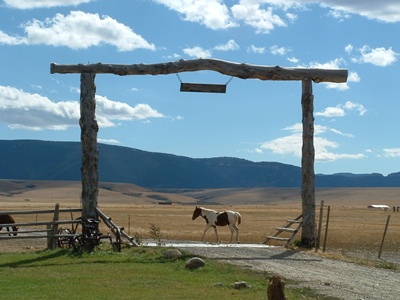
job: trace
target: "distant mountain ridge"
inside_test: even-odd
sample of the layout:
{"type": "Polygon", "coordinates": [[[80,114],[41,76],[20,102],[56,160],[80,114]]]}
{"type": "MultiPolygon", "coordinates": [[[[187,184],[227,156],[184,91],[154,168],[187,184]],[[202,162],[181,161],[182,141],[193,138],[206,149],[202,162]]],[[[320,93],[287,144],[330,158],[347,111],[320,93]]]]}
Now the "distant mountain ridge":
{"type": "MultiPolygon", "coordinates": [[[[131,183],[148,188],[244,188],[267,187],[301,187],[301,168],[295,166],[274,162],[252,162],[247,160],[229,157],[209,158],[191,158],[169,154],[149,152],[132,148],[103,144],[98,144],[99,152],[99,182],[112,182],[131,183]]],[[[0,179],[31,180],[81,180],[81,144],[77,142],[61,142],[30,140],[0,140],[0,179]]],[[[321,187],[400,187],[400,172],[385,176],[376,173],[370,174],[359,174],[343,173],[331,175],[316,174],[316,186],[321,187]]]]}

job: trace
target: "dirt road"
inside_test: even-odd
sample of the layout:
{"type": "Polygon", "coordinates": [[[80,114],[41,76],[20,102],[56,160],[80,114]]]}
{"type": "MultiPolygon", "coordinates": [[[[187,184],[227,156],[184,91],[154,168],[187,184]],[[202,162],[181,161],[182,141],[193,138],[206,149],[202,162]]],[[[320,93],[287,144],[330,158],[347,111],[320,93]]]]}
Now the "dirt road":
{"type": "Polygon", "coordinates": [[[281,275],[285,278],[291,279],[301,283],[302,286],[309,287],[322,294],[346,300],[365,300],[380,299],[393,300],[400,299],[400,270],[395,270],[371,267],[335,260],[325,258],[302,252],[279,247],[253,247],[250,245],[233,246],[221,245],[217,247],[213,245],[197,247],[186,244],[181,246],[177,243],[176,247],[194,254],[212,259],[216,259],[245,267],[281,275]]]}

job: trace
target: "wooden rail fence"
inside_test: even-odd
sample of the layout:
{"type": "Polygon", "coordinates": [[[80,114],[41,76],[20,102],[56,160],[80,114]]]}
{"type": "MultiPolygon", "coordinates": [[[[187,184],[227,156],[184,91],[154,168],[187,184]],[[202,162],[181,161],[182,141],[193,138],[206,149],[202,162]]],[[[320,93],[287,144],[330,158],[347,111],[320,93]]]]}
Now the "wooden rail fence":
{"type": "Polygon", "coordinates": [[[32,239],[47,238],[47,246],[49,249],[53,249],[57,247],[57,242],[59,237],[75,237],[81,234],[60,235],[58,232],[59,225],[76,224],[81,224],[82,220],[74,220],[71,213],[76,212],[82,213],[82,208],[59,208],[59,204],[56,204],[54,210],[36,210],[14,211],[4,211],[0,212],[0,215],[6,215],[8,214],[13,216],[18,215],[40,215],[53,214],[53,221],[25,222],[22,223],[18,222],[10,224],[1,224],[1,227],[19,227],[18,236],[10,235],[8,234],[13,232],[0,231],[0,240],[9,239],[32,239]],[[60,213],[70,213],[71,217],[69,220],[63,219],[61,221],[59,217],[60,213]],[[46,229],[42,228],[46,225],[46,229]]]}
{"type": "MultiPolygon", "coordinates": [[[[65,239],[78,237],[82,236],[82,233],[78,233],[74,230],[67,234],[59,234],[59,225],[70,225],[76,229],[80,223],[82,226],[82,220],[73,217],[73,212],[79,212],[80,217],[82,214],[82,208],[59,208],[59,204],[57,203],[54,209],[42,210],[9,211],[1,211],[0,215],[36,215],[36,222],[18,222],[10,224],[0,224],[1,227],[19,227],[17,236],[13,236],[12,231],[9,232],[5,230],[0,231],[0,240],[11,239],[34,239],[47,238],[47,249],[54,249],[57,247],[59,238],[65,239]],[[53,221],[37,221],[37,215],[47,215],[51,214],[53,221]],[[60,219],[60,213],[70,213],[70,219],[60,219]]],[[[106,216],[101,210],[96,208],[100,218],[115,236],[117,249],[119,252],[121,249],[121,237],[125,238],[134,246],[138,246],[134,239],[124,232],[124,228],[117,225],[111,220],[111,217],[106,216]]]]}

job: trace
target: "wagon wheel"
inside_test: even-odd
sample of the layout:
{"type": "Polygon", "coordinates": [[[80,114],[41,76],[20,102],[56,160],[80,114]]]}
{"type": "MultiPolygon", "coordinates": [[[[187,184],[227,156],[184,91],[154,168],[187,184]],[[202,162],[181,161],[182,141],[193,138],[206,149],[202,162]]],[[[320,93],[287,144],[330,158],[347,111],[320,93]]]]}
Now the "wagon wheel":
{"type": "Polygon", "coordinates": [[[71,239],[70,242],[74,250],[75,251],[79,251],[83,245],[83,239],[81,234],[80,236],[76,236],[71,239]]]}
{"type": "Polygon", "coordinates": [[[71,247],[71,238],[68,236],[66,236],[71,234],[71,230],[65,227],[59,229],[58,232],[59,235],[66,235],[65,237],[63,236],[59,236],[58,239],[58,246],[61,248],[67,248],[71,247]]]}

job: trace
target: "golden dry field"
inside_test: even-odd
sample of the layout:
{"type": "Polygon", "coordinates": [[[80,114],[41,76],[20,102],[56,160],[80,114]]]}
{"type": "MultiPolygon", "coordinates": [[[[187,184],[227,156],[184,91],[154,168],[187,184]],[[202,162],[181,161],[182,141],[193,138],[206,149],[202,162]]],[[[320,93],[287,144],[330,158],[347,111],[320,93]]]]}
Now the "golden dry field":
{"type": "MultiPolygon", "coordinates": [[[[130,184],[100,183],[98,203],[100,209],[118,225],[124,227],[126,232],[132,236],[137,235],[144,239],[152,238],[149,232],[152,223],[161,229],[162,237],[167,240],[182,240],[199,241],[205,226],[204,220],[200,218],[192,222],[191,218],[195,205],[199,205],[217,210],[235,210],[242,214],[242,223],[240,227],[240,242],[245,243],[262,243],[267,235],[272,235],[276,232],[275,227],[283,227],[288,219],[293,219],[301,213],[301,203],[300,190],[294,188],[282,189],[278,188],[197,190],[153,191],[130,184]],[[171,202],[171,205],[161,205],[160,202],[171,202]]],[[[327,240],[327,251],[351,252],[366,251],[378,254],[379,249],[388,215],[391,217],[384,245],[383,252],[400,255],[400,212],[367,209],[368,204],[384,204],[390,207],[400,206],[400,188],[332,188],[317,190],[316,195],[317,208],[316,215],[318,219],[321,199],[325,204],[322,233],[322,242],[324,238],[327,206],[330,206],[330,219],[327,240]]],[[[56,202],[62,208],[80,208],[81,182],[8,181],[0,180],[0,211],[53,209],[56,202]]],[[[16,222],[51,221],[52,215],[15,215],[16,222]]],[[[221,227],[217,229],[223,242],[229,241],[229,229],[221,227]]],[[[205,241],[214,242],[216,238],[211,228],[206,235],[205,241]]],[[[101,230],[104,234],[109,230],[101,224],[101,230]]],[[[68,214],[59,217],[68,220],[72,217],[68,214]]],[[[28,246],[30,240],[24,240],[28,246]]],[[[300,238],[299,234],[295,240],[300,238]]]]}

